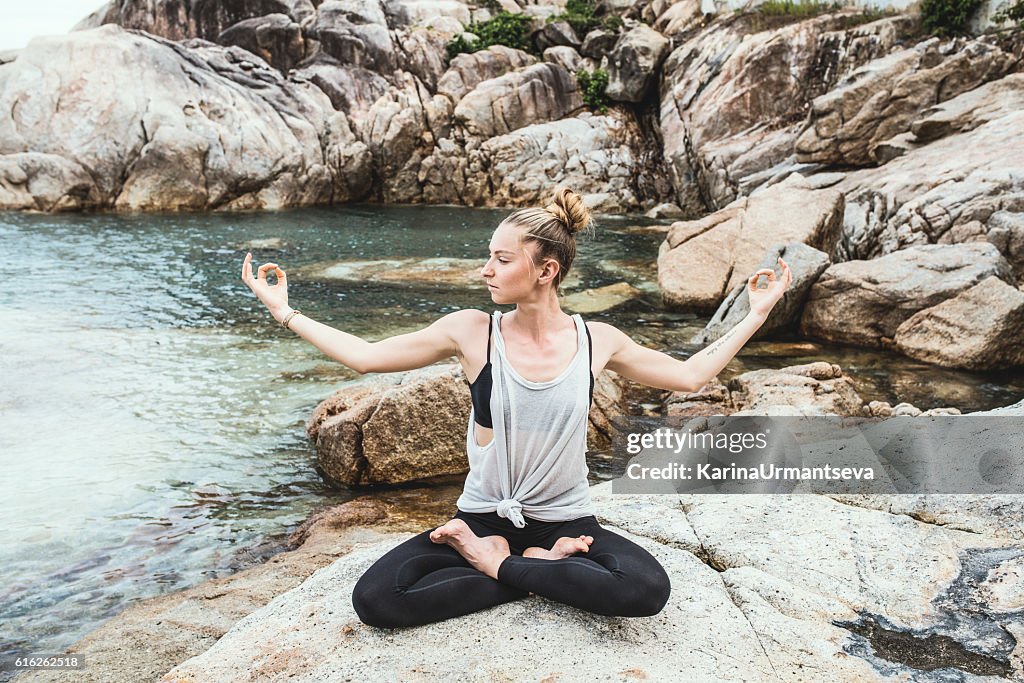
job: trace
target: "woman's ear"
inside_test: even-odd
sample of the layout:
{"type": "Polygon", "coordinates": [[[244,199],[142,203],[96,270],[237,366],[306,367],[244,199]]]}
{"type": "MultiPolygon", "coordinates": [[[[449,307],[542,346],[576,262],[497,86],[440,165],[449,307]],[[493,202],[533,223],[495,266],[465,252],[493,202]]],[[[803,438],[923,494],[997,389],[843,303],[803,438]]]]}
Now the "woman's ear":
{"type": "Polygon", "coordinates": [[[538,275],[538,284],[546,284],[554,282],[560,270],[560,266],[557,260],[550,258],[544,261],[538,275]]]}

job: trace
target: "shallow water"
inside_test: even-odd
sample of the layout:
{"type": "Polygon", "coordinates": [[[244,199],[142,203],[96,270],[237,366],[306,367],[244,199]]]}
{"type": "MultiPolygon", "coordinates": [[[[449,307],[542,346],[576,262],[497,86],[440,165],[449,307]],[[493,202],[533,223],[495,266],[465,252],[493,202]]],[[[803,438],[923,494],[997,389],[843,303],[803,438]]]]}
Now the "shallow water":
{"type": "MultiPolygon", "coordinates": [[[[278,549],[287,531],[315,508],[362,494],[326,488],[315,471],[315,453],[305,437],[304,422],[317,403],[355,375],[275,323],[238,277],[247,246],[256,240],[277,240],[270,247],[252,248],[255,264],[274,260],[292,273],[324,262],[412,258],[485,259],[490,232],[507,211],[454,207],[351,207],[254,214],[158,215],[0,215],[0,232],[9,274],[0,294],[0,495],[0,650],[4,653],[57,653],[133,601],[169,592],[251,565],[278,549]]],[[[1022,373],[970,373],[937,369],[890,354],[828,346],[752,343],[725,373],[828,359],[850,372],[866,399],[908,400],[923,408],[948,404],[973,411],[1014,402],[1024,393],[1022,373]]],[[[483,285],[352,281],[290,276],[290,303],[320,321],[372,340],[421,327],[445,313],[465,307],[492,309],[483,285]]],[[[652,266],[661,234],[626,230],[637,220],[602,220],[595,240],[582,244],[577,262],[580,289],[627,280],[645,293],[607,315],[586,316],[612,322],[641,342],[686,356],[688,338],[703,325],[702,317],[661,309],[652,266]]],[[[415,488],[370,494],[399,496],[414,507],[429,491],[415,488]]],[[[595,481],[609,475],[597,456],[591,472],[595,481]]],[[[457,487],[443,489],[454,505],[457,487]]]]}

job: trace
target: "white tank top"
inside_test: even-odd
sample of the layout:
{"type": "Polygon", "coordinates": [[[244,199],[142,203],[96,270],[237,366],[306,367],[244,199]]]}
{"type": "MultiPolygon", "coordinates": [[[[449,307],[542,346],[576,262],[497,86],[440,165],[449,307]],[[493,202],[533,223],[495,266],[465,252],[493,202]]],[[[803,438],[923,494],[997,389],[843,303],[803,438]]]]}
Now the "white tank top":
{"type": "Polygon", "coordinates": [[[588,469],[586,459],[591,373],[584,322],[578,314],[572,316],[577,328],[577,350],[568,366],[553,380],[536,383],[520,376],[509,364],[500,327],[501,311],[493,314],[494,343],[491,352],[492,388],[490,402],[494,438],[484,447],[477,444],[475,429],[475,412],[471,410],[466,441],[470,470],[456,506],[462,511],[472,513],[495,512],[521,529],[526,525],[523,515],[544,521],[566,521],[595,514],[587,481],[588,469]]]}

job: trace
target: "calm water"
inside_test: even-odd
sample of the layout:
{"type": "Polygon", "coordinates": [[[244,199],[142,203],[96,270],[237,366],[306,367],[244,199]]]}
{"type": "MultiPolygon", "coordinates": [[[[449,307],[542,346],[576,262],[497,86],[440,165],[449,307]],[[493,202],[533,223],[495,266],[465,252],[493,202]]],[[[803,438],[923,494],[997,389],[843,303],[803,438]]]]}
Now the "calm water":
{"type": "MultiPolygon", "coordinates": [[[[508,212],[448,207],[346,207],[261,214],[39,216],[0,214],[0,232],[8,275],[0,295],[0,498],[0,652],[57,653],[132,602],[183,588],[258,562],[280,547],[280,540],[315,507],[345,501],[357,494],[327,488],[316,473],[314,451],[304,435],[304,423],[314,406],[355,375],[276,324],[239,278],[242,258],[255,240],[275,240],[253,250],[255,264],[273,260],[289,270],[290,302],[318,320],[372,340],[415,329],[454,309],[492,307],[483,285],[381,283],[302,277],[302,270],[340,261],[439,257],[484,260],[491,230],[508,212]]],[[[724,373],[828,359],[852,373],[865,399],[908,400],[923,408],[949,404],[972,411],[1015,402],[1024,392],[1021,373],[979,374],[940,370],[887,354],[804,344],[753,344],[724,373]]],[[[643,343],[685,355],[689,338],[704,322],[693,315],[662,310],[654,284],[653,264],[661,234],[628,230],[636,221],[619,219],[600,222],[597,240],[582,244],[576,267],[582,289],[627,279],[645,294],[605,318],[643,343]]],[[[592,476],[607,476],[596,453],[592,476]]]]}

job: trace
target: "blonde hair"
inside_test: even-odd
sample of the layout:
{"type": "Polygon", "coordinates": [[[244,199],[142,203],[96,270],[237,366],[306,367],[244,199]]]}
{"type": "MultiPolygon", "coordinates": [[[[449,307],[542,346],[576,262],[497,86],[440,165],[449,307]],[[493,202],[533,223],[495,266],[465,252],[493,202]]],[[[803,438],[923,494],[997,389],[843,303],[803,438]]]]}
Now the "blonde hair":
{"type": "Polygon", "coordinates": [[[576,255],[576,235],[583,231],[592,234],[593,222],[589,211],[578,194],[567,188],[557,188],[552,202],[543,208],[528,208],[515,211],[502,221],[502,225],[510,224],[524,228],[522,243],[533,242],[539,246],[533,263],[540,265],[545,259],[552,258],[560,264],[559,272],[554,283],[556,292],[567,274],[576,255]]]}

